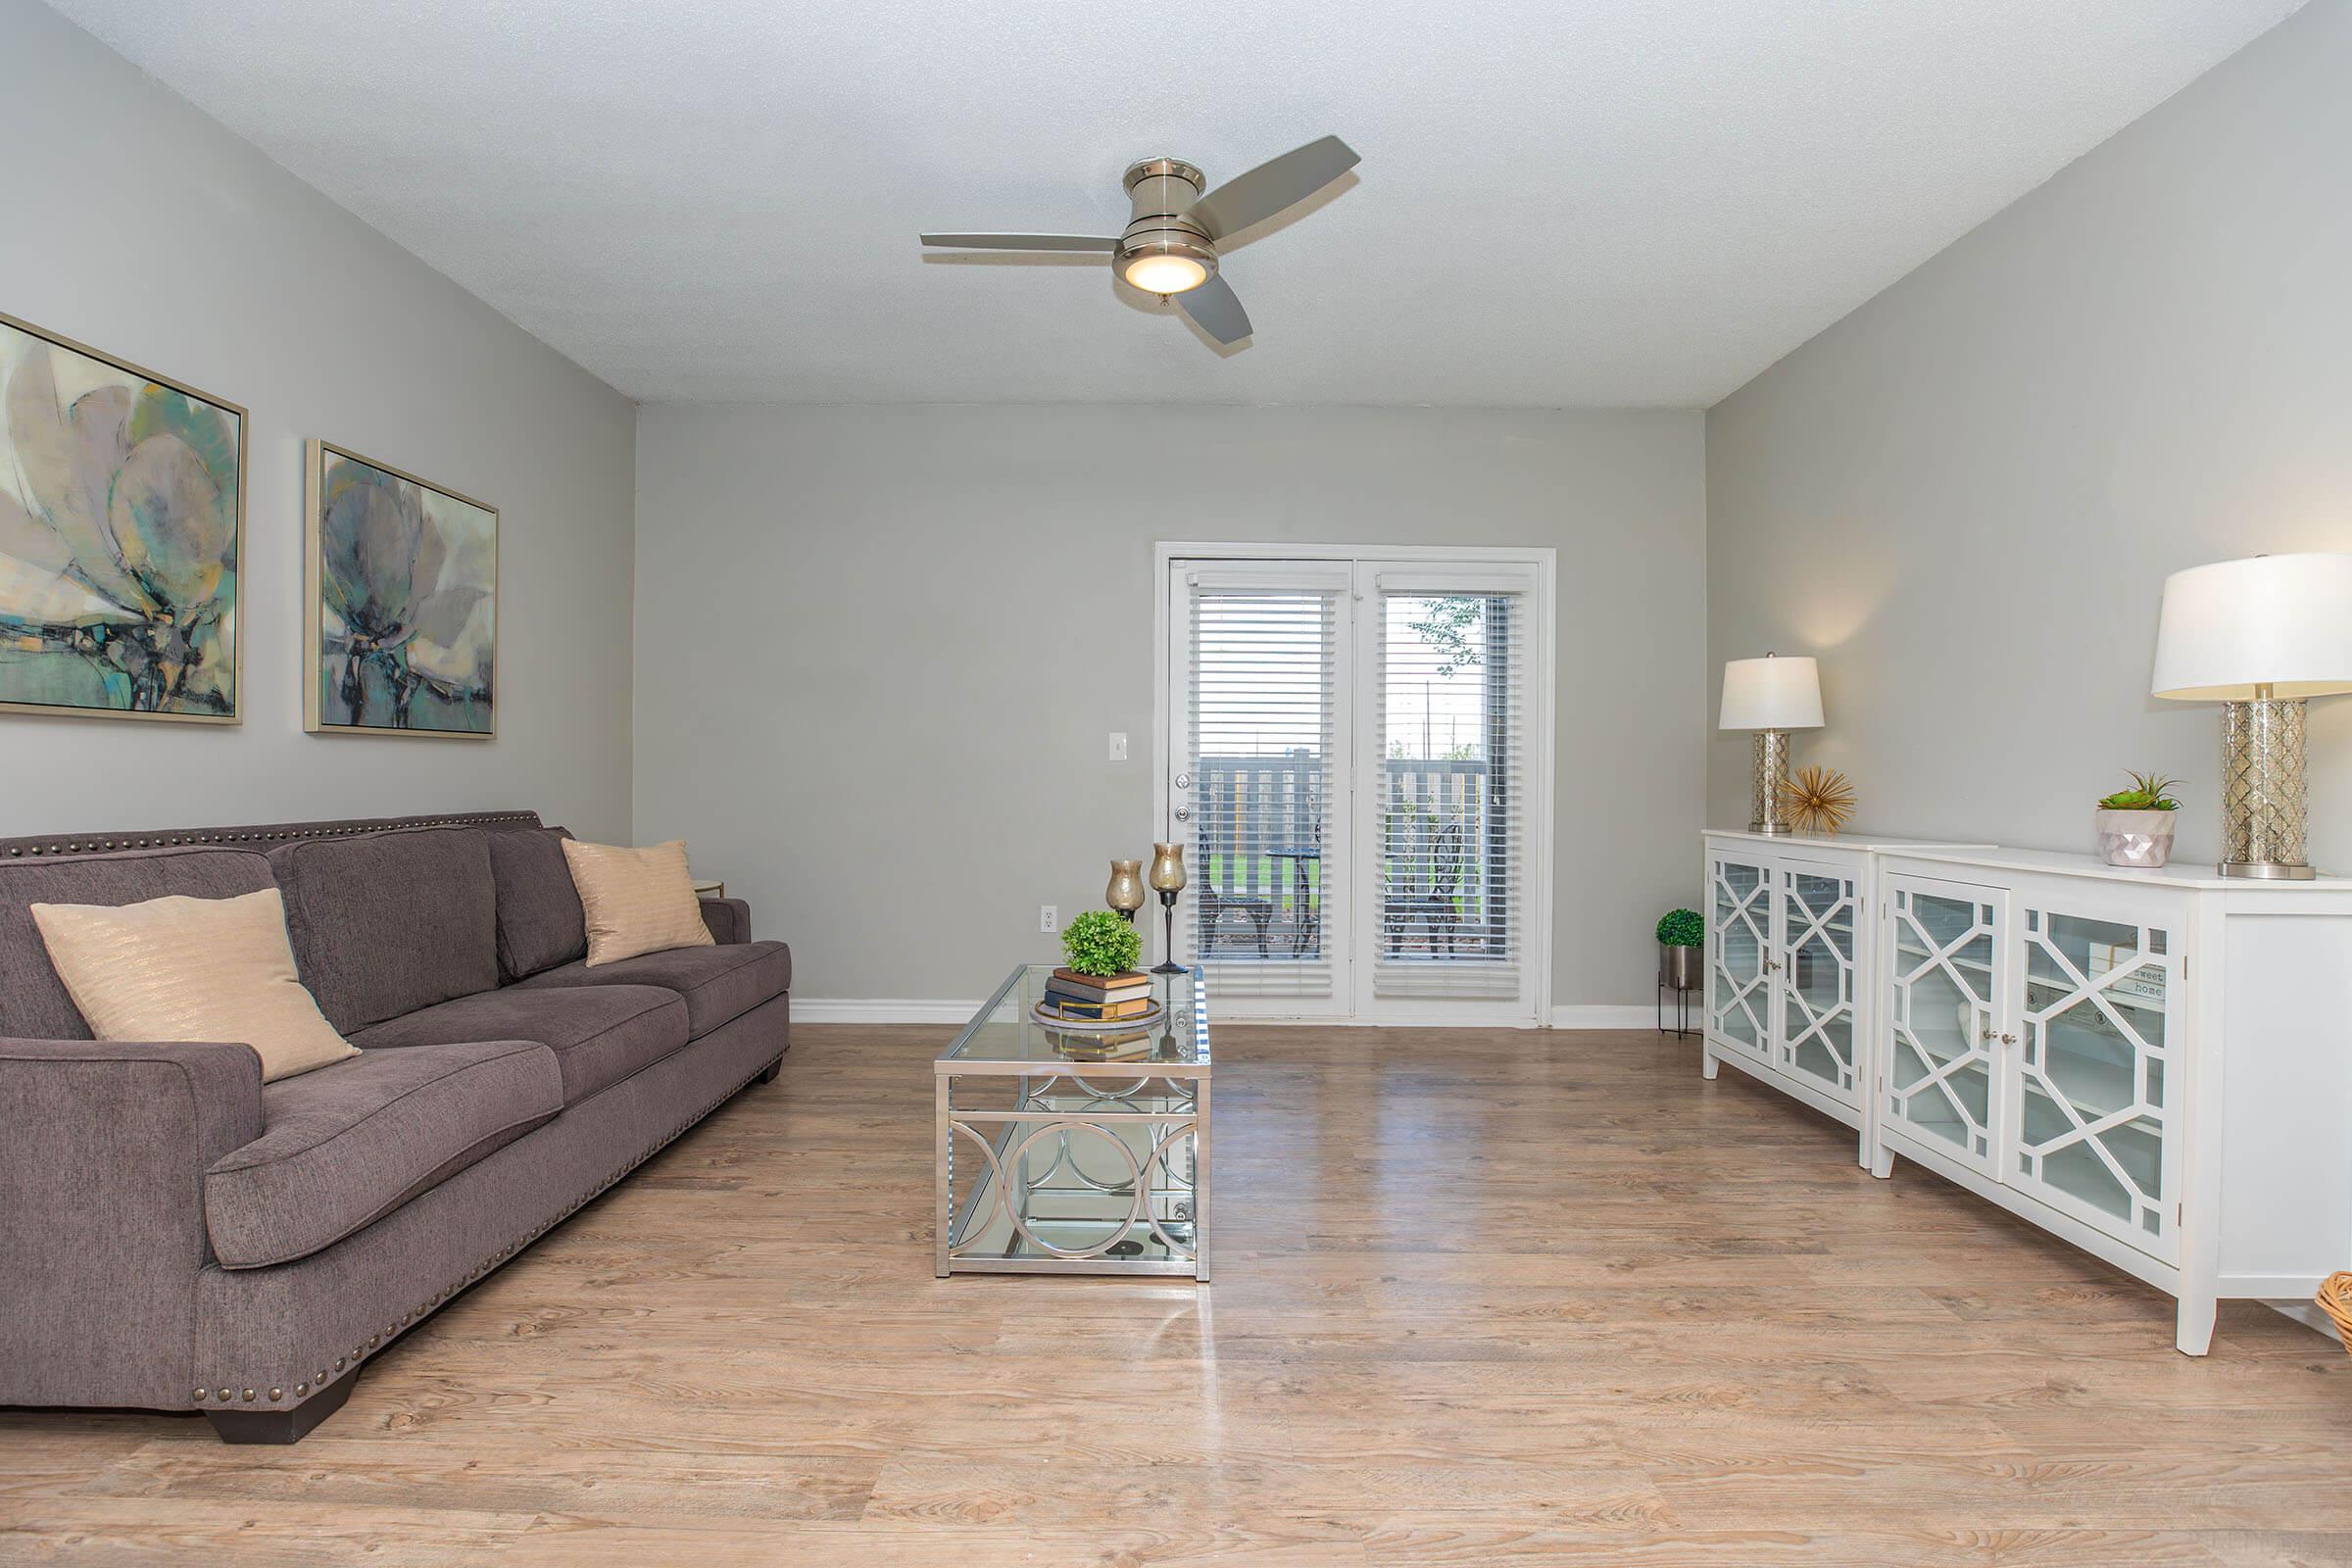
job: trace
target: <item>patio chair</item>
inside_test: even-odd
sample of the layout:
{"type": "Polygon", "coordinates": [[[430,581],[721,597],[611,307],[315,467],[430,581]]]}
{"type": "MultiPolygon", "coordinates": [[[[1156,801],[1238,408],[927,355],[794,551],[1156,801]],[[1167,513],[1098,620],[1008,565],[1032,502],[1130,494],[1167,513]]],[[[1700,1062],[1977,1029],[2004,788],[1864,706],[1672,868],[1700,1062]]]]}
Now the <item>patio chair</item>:
{"type": "Polygon", "coordinates": [[[1461,818],[1449,817],[1425,839],[1429,849],[1430,881],[1426,889],[1414,889],[1410,884],[1391,890],[1386,897],[1383,920],[1385,945],[1391,956],[1401,955],[1412,923],[1420,922],[1429,954],[1437,956],[1443,943],[1444,956],[1452,957],[1459,915],[1452,899],[1462,875],[1464,827],[1461,818]]]}
{"type": "Polygon", "coordinates": [[[1199,893],[1199,915],[1201,955],[1204,958],[1214,955],[1222,916],[1228,909],[1245,914],[1254,927],[1257,956],[1262,958],[1270,957],[1269,929],[1274,913],[1274,903],[1271,898],[1226,893],[1205,882],[1199,893]]]}

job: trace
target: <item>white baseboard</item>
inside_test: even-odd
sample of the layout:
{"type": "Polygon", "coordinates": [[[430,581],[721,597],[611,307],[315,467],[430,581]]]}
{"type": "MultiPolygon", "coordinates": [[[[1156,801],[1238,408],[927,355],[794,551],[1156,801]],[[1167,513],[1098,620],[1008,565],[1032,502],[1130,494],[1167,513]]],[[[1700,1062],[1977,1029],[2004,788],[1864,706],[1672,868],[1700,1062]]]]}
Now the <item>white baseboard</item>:
{"type": "Polygon", "coordinates": [[[795,996],[791,1004],[791,1017],[795,1023],[939,1024],[960,1025],[969,1021],[981,1004],[979,1000],[950,1001],[915,999],[805,999],[795,996]]]}
{"type": "Polygon", "coordinates": [[[1552,1006],[1545,1027],[1561,1030],[1617,1030],[1632,1029],[1656,1030],[1657,1015],[1654,1007],[1636,1004],[1569,1004],[1552,1006]]]}
{"type": "MultiPolygon", "coordinates": [[[[960,1025],[970,1020],[981,1002],[915,999],[806,999],[795,996],[790,1009],[795,1023],[935,1024],[960,1025]]],[[[1655,1009],[1638,1004],[1571,1004],[1551,1007],[1545,1026],[1560,1030],[1655,1029],[1655,1009]]],[[[1442,1027],[1449,1023],[1480,1026],[1488,1022],[1473,1015],[1458,1020],[1430,1018],[1425,1026],[1442,1027]]],[[[1254,1024],[1293,1020],[1248,1019],[1235,1021],[1254,1024]]],[[[1407,1027],[1390,1021],[1384,1027],[1407,1027]]]]}

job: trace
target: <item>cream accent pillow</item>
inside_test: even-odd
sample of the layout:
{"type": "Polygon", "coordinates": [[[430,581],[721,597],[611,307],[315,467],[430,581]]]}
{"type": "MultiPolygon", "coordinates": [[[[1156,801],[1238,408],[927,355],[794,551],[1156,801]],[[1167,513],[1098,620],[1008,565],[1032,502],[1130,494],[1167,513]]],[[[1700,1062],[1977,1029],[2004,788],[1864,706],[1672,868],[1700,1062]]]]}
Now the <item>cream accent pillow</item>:
{"type": "Polygon", "coordinates": [[[566,839],[560,841],[584,910],[588,944],[585,966],[592,967],[647,953],[714,944],[692,887],[684,842],[674,839],[649,848],[606,846],[566,839]]]}
{"type": "Polygon", "coordinates": [[[58,976],[94,1035],[103,1042],[243,1042],[259,1053],[265,1082],[296,1075],[358,1054],[330,1025],[297,976],[279,891],[267,889],[242,896],[210,900],[175,895],[122,906],[36,904],[28,906],[58,976]]]}

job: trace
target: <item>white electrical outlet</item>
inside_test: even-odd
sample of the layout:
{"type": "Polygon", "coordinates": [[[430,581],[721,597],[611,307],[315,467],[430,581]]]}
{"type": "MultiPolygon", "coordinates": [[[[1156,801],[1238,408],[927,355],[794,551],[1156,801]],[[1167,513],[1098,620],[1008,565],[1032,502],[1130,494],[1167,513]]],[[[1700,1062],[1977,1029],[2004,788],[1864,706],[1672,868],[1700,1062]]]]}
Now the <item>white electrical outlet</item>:
{"type": "Polygon", "coordinates": [[[1129,756],[1128,737],[1127,732],[1110,732],[1108,738],[1108,760],[1112,761],[1126,761],[1129,756]]]}
{"type": "Polygon", "coordinates": [[[1039,910],[1039,929],[1041,933],[1056,933],[1059,929],[1057,906],[1050,905],[1041,905],[1039,910]]]}

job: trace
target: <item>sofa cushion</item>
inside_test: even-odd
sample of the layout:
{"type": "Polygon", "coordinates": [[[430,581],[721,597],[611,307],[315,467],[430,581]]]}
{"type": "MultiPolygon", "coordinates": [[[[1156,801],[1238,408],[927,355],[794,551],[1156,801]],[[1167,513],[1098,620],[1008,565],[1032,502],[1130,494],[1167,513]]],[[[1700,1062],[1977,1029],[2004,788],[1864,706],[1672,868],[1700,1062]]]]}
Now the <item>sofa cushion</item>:
{"type": "Polygon", "coordinates": [[[488,840],[494,880],[498,958],[503,978],[512,981],[583,957],[588,948],[584,910],[561,846],[569,833],[560,828],[492,832],[488,840]]]}
{"type": "Polygon", "coordinates": [[[495,896],[486,832],[478,828],[405,830],[358,837],[297,841],[269,852],[285,899],[289,929],[301,974],[331,1024],[348,1036],[356,1030],[446,1000],[491,989],[498,984],[495,896]]]}
{"type": "Polygon", "coordinates": [[[687,1010],[689,1035],[698,1038],[790,989],[791,963],[789,949],[776,941],[673,949],[612,961],[592,968],[576,961],[520,981],[517,991],[608,986],[659,987],[682,997],[687,1010]]]}
{"type": "Polygon", "coordinates": [[[88,1040],[94,1037],[58,976],[27,906],[34,903],[123,906],[174,895],[220,900],[273,887],[269,860],[256,852],[206,847],[157,850],[53,858],[33,858],[0,859],[0,1038],[88,1040]]]}
{"type": "Polygon", "coordinates": [[[571,990],[536,990],[517,986],[449,1001],[379,1024],[351,1037],[363,1052],[482,1039],[522,1039],[542,1043],[554,1053],[562,1071],[564,1104],[574,1104],[679,1050],[688,1038],[688,1013],[682,1001],[670,992],[647,986],[616,986],[571,990]]]}
{"type": "Polygon", "coordinates": [[[714,941],[694,892],[684,841],[671,840],[644,848],[589,844],[564,839],[561,845],[583,906],[588,939],[586,962],[595,967],[631,956],[682,947],[710,945],[714,941]]]}
{"type": "Polygon", "coordinates": [[[262,1137],[216,1161],[205,1177],[206,1225],[217,1258],[227,1268],[260,1267],[305,1257],[354,1233],[554,1115],[563,1107],[560,1069],[543,1045],[507,1040],[451,1044],[362,1055],[264,1087],[262,1137]]]}
{"type": "Polygon", "coordinates": [[[58,973],[87,1024],[103,1040],[119,1042],[240,1043],[257,1053],[266,1082],[311,1071],[352,1055],[354,1050],[325,1021],[310,993],[300,984],[288,939],[279,890],[273,887],[226,899],[197,899],[178,894],[128,906],[35,904],[29,906],[58,973]]]}

